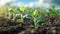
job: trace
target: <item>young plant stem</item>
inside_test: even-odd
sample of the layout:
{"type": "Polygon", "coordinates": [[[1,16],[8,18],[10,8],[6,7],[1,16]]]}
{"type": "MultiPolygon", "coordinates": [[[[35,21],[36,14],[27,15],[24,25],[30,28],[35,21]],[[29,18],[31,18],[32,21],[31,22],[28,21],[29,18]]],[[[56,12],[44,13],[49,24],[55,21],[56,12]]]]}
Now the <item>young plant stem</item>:
{"type": "Polygon", "coordinates": [[[37,28],[38,26],[37,21],[36,23],[36,18],[34,16],[34,28],[37,28]]]}

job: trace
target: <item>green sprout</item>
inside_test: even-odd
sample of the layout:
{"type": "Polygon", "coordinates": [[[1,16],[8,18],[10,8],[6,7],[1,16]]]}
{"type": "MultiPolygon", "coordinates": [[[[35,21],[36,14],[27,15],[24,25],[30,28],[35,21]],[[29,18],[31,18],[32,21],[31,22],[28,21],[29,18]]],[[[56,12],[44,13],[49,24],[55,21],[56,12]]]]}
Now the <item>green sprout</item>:
{"type": "Polygon", "coordinates": [[[9,13],[10,13],[11,20],[12,18],[14,21],[17,13],[17,8],[12,8],[9,13]]]}
{"type": "Polygon", "coordinates": [[[29,18],[33,19],[34,23],[35,24],[30,26],[35,28],[38,27],[37,18],[36,18],[38,14],[38,10],[34,10],[34,11],[30,13],[30,17],[29,18]]]}
{"type": "Polygon", "coordinates": [[[39,11],[36,9],[35,10],[29,13],[29,15],[26,17],[34,21],[34,24],[31,25],[31,27],[36,28],[39,26],[39,23],[41,24],[41,23],[44,23],[45,22],[45,18],[42,18],[41,15],[40,16],[38,16],[39,15],[39,11]],[[40,22],[42,22],[40,23],[40,22]],[[38,16],[38,17],[37,16],[38,16]],[[39,18],[38,18],[39,17],[39,18]]]}
{"type": "Polygon", "coordinates": [[[21,18],[16,21],[22,24],[23,22],[24,17],[25,17],[24,13],[25,7],[24,6],[20,6],[22,7],[18,8],[19,13],[17,14],[20,14],[16,17],[21,16],[19,17],[21,18]]]}
{"type": "Polygon", "coordinates": [[[59,13],[55,8],[54,4],[52,7],[48,9],[49,11],[50,16],[53,17],[57,16],[59,13]]]}
{"type": "Polygon", "coordinates": [[[10,10],[11,18],[16,21],[20,23],[23,23],[23,18],[25,17],[24,12],[25,8],[26,7],[22,6],[18,8],[13,8],[10,10]]]}

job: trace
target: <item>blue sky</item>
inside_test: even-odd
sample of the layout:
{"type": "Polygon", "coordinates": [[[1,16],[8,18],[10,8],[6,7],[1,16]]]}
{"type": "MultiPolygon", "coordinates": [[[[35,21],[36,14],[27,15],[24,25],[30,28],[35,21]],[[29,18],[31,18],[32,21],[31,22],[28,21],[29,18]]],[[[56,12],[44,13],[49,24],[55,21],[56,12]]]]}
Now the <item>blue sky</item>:
{"type": "Polygon", "coordinates": [[[36,2],[38,0],[17,0],[17,2],[24,2],[22,3],[27,4],[31,2],[36,2]]]}
{"type": "Polygon", "coordinates": [[[22,5],[31,7],[36,6],[36,7],[39,6],[48,7],[52,5],[53,4],[54,4],[58,7],[60,7],[60,0],[0,0],[0,6],[5,5],[7,3],[12,3],[9,5],[14,6],[22,6],[22,5]]]}
{"type": "Polygon", "coordinates": [[[15,6],[17,5],[18,6],[24,5],[25,6],[31,6],[29,7],[37,6],[35,7],[39,6],[43,6],[47,7],[51,4],[49,4],[50,0],[48,0],[46,1],[48,2],[44,2],[47,0],[16,0],[17,1],[10,3],[15,6]]]}
{"type": "Polygon", "coordinates": [[[39,0],[17,0],[11,4],[20,5],[28,6],[31,5],[35,5],[33,4],[39,0]]]}

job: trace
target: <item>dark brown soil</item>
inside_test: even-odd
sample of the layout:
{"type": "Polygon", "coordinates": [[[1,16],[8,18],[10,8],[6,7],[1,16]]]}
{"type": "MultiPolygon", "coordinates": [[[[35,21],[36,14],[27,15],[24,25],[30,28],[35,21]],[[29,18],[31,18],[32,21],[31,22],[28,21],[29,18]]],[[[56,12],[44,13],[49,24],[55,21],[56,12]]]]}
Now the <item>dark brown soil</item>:
{"type": "Polygon", "coordinates": [[[19,23],[10,19],[2,17],[0,17],[0,34],[60,34],[60,23],[58,22],[55,23],[54,20],[56,19],[50,19],[53,20],[50,24],[49,22],[51,22],[49,20],[44,23],[40,24],[39,27],[35,28],[31,28],[30,25],[34,23],[33,20],[26,18],[24,18],[24,23],[23,24],[19,24],[19,23]],[[53,23],[52,24],[52,22],[53,22],[53,23]],[[43,24],[43,25],[42,26],[42,24],[43,24]]]}
{"type": "Polygon", "coordinates": [[[17,34],[17,33],[22,31],[26,29],[21,26],[21,25],[14,21],[10,19],[2,17],[0,17],[0,34],[17,34]]]}

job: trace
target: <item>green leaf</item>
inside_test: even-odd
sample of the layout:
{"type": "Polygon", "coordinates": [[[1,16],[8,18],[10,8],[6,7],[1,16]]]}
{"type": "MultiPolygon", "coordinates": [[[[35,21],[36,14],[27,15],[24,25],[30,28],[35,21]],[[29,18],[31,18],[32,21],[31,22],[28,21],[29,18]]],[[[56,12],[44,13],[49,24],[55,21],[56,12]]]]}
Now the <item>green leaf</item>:
{"type": "Polygon", "coordinates": [[[34,10],[32,16],[35,17],[38,15],[38,10],[34,10]]]}
{"type": "Polygon", "coordinates": [[[14,9],[11,9],[12,14],[13,13],[17,13],[17,9],[16,8],[12,8],[14,9]]]}
{"type": "Polygon", "coordinates": [[[22,6],[19,8],[23,13],[25,9],[25,8],[26,7],[22,6]]]}
{"type": "Polygon", "coordinates": [[[18,19],[17,22],[19,22],[21,25],[23,23],[23,19],[18,19]]]}
{"type": "Polygon", "coordinates": [[[26,17],[33,20],[34,16],[33,18],[31,15],[29,15],[26,17]]]}
{"type": "Polygon", "coordinates": [[[44,23],[45,22],[45,18],[41,17],[39,18],[38,19],[39,24],[40,23],[44,23]]]}

